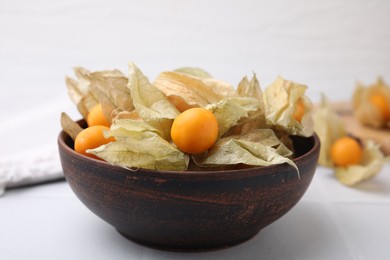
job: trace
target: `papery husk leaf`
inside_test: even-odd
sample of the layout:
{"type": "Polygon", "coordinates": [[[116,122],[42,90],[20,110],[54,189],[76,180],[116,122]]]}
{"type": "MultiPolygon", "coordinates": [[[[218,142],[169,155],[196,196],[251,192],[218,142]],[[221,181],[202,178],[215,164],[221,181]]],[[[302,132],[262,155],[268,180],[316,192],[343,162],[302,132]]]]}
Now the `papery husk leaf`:
{"type": "Polygon", "coordinates": [[[88,79],[89,71],[85,69],[77,66],[74,70],[77,79],[76,80],[66,76],[66,84],[69,96],[73,102],[84,119],[86,119],[90,110],[99,103],[98,98],[91,93],[90,82],[88,79]]]}
{"type": "Polygon", "coordinates": [[[236,95],[234,88],[230,85],[224,82],[209,78],[200,78],[184,73],[167,71],[160,73],[154,82],[158,89],[163,92],[176,107],[181,112],[192,107],[204,107],[209,104],[215,103],[226,97],[236,95]]]}
{"type": "Polygon", "coordinates": [[[207,78],[212,78],[212,76],[206,71],[200,68],[194,67],[182,67],[177,69],[173,71],[183,73],[197,77],[206,79],[207,78]]]}
{"type": "Polygon", "coordinates": [[[223,98],[228,97],[234,97],[238,96],[236,92],[236,91],[232,85],[226,82],[219,80],[211,78],[204,78],[206,79],[201,79],[201,80],[203,83],[204,84],[215,93],[223,98]]]}
{"type": "MultiPolygon", "coordinates": [[[[277,164],[287,163],[294,167],[299,175],[299,170],[293,161],[288,158],[281,155],[278,152],[278,148],[283,145],[274,134],[272,130],[268,129],[257,129],[243,136],[232,136],[219,139],[215,145],[205,154],[193,156],[194,161],[200,166],[209,167],[211,166],[243,164],[255,166],[267,166],[277,164]]],[[[283,147],[280,151],[286,151],[287,147],[283,147]]]]}
{"type": "Polygon", "coordinates": [[[184,73],[172,72],[169,71],[160,73],[154,82],[158,89],[159,89],[167,96],[177,96],[181,97],[186,104],[191,107],[194,106],[198,106],[203,107],[210,103],[215,103],[224,98],[218,95],[213,92],[202,83],[201,79],[192,76],[184,73]]]}
{"type": "Polygon", "coordinates": [[[127,87],[128,79],[121,72],[117,70],[111,71],[101,71],[90,73],[88,76],[88,78],[91,83],[91,90],[94,94],[94,96],[97,96],[99,101],[102,105],[102,109],[105,116],[110,123],[112,120],[111,115],[113,110],[118,109],[122,111],[130,111],[134,110],[132,99],[129,88],[127,87]]]}
{"type": "Polygon", "coordinates": [[[250,97],[258,99],[262,102],[263,102],[263,96],[258,79],[257,80],[256,74],[254,74],[250,82],[246,76],[240,81],[238,86],[237,89],[237,93],[239,96],[246,97],[250,97]]]}
{"type": "Polygon", "coordinates": [[[234,135],[243,135],[255,129],[258,129],[267,128],[264,115],[264,110],[257,110],[252,112],[248,112],[248,116],[242,118],[224,134],[225,136],[234,135]]]}
{"type": "Polygon", "coordinates": [[[279,154],[286,157],[289,157],[293,155],[293,152],[287,147],[284,144],[280,139],[275,133],[273,130],[269,129],[256,129],[246,133],[248,134],[241,135],[240,140],[243,140],[251,142],[258,142],[266,146],[272,147],[276,148],[279,154]]]}
{"type": "Polygon", "coordinates": [[[325,95],[322,93],[321,101],[319,105],[315,110],[313,114],[314,126],[314,130],[320,139],[321,143],[320,153],[318,163],[323,166],[329,167],[333,167],[333,163],[330,157],[330,150],[333,143],[340,138],[347,135],[347,132],[344,123],[332,108],[329,103],[325,95]]]}
{"type": "Polygon", "coordinates": [[[163,139],[169,140],[170,136],[170,129],[173,121],[180,112],[172,105],[164,94],[154,85],[149,82],[149,81],[136,66],[135,64],[129,62],[129,76],[128,87],[130,90],[133,101],[133,104],[139,115],[143,120],[155,128],[160,130],[163,134],[163,139]]]}
{"type": "Polygon", "coordinates": [[[265,112],[265,108],[263,98],[263,96],[258,79],[256,77],[255,73],[249,82],[246,76],[241,80],[237,88],[237,94],[242,97],[247,97],[254,98],[258,100],[260,104],[258,110],[249,112],[248,117],[242,119],[230,130],[234,134],[239,134],[243,135],[249,132],[254,129],[264,128],[266,127],[265,112]]]}
{"type": "Polygon", "coordinates": [[[276,136],[283,145],[284,146],[279,146],[280,151],[279,154],[280,154],[287,157],[291,157],[295,155],[295,150],[293,142],[289,134],[283,131],[279,131],[273,130],[276,136]],[[284,149],[285,146],[288,149],[285,151],[283,151],[282,148],[284,149]],[[289,153],[293,152],[292,153],[292,154],[289,153]]]}
{"type": "Polygon", "coordinates": [[[309,98],[304,95],[307,88],[307,86],[303,85],[278,77],[272,84],[265,89],[263,96],[265,108],[266,123],[272,128],[281,129],[291,135],[297,135],[307,137],[313,135],[312,104],[309,98]],[[303,101],[305,112],[302,118],[301,122],[299,122],[292,117],[297,103],[300,98],[303,101]]]}
{"type": "Polygon", "coordinates": [[[370,97],[373,95],[379,95],[383,97],[387,100],[387,104],[390,105],[390,87],[379,77],[377,80],[377,82],[367,87],[360,83],[357,83],[353,96],[352,103],[353,103],[354,113],[355,117],[363,124],[377,128],[386,127],[390,127],[390,121],[383,116],[381,111],[375,106],[370,103],[370,97]]]}
{"type": "Polygon", "coordinates": [[[346,167],[335,167],[335,175],[338,180],[345,185],[352,186],[369,179],[377,175],[381,170],[384,164],[385,160],[383,153],[380,150],[379,145],[370,140],[364,143],[363,157],[361,165],[353,165],[346,167]]]}
{"type": "Polygon", "coordinates": [[[161,132],[150,125],[143,121],[127,119],[118,120],[112,126],[106,137],[113,136],[117,140],[110,143],[91,150],[87,150],[88,153],[92,153],[110,163],[124,167],[133,168],[139,168],[161,170],[184,171],[188,168],[189,157],[161,137],[161,132]]]}
{"type": "Polygon", "coordinates": [[[83,128],[69,117],[66,113],[62,112],[61,115],[61,126],[64,132],[68,134],[72,139],[73,140],[75,140],[77,136],[83,129],[83,128]]]}
{"type": "Polygon", "coordinates": [[[251,112],[256,111],[260,109],[260,103],[257,99],[253,98],[245,97],[229,97],[231,98],[226,98],[216,103],[206,106],[206,108],[212,112],[215,116],[217,120],[219,129],[219,134],[218,132],[219,137],[223,136],[230,128],[236,125],[241,118],[248,117],[250,111],[251,112]]]}
{"type": "Polygon", "coordinates": [[[116,108],[118,109],[114,109],[111,114],[112,122],[114,125],[116,121],[116,120],[125,119],[130,119],[139,121],[143,121],[143,120],[140,116],[136,110],[128,111],[121,111],[123,110],[116,108]]]}

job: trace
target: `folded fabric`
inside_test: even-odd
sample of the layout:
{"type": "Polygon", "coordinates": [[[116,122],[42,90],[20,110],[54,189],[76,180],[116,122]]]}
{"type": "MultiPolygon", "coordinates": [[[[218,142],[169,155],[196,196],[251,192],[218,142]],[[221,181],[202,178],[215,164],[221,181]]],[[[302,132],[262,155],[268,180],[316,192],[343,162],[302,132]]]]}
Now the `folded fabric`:
{"type": "Polygon", "coordinates": [[[13,158],[0,158],[0,196],[3,195],[7,188],[16,187],[56,180],[64,178],[59,157],[58,150],[53,149],[32,153],[28,156],[13,158]]]}

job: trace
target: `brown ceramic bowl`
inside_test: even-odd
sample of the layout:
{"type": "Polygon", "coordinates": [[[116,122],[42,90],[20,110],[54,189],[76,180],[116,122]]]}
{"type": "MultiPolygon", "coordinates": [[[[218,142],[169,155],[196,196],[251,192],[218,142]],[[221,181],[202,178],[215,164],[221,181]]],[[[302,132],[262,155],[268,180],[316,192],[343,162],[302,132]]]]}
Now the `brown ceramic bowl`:
{"type": "Polygon", "coordinates": [[[114,227],[127,238],[138,243],[157,248],[177,250],[204,250],[231,246],[247,240],[255,235],[263,228],[287,213],[301,198],[307,189],[315,172],[321,143],[316,135],[308,138],[293,137],[293,143],[298,156],[294,160],[300,171],[300,180],[294,168],[286,164],[225,171],[194,171],[180,172],[139,169],[134,171],[80,155],[73,150],[73,141],[66,133],[61,132],[58,139],[59,150],[64,174],[70,186],[79,199],[94,213],[114,227]]]}

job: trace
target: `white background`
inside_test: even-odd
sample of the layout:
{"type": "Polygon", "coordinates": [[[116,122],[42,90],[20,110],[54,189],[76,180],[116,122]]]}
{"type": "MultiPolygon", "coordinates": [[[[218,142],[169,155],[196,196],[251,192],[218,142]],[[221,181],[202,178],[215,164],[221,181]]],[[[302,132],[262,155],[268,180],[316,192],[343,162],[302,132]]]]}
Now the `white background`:
{"type": "Polygon", "coordinates": [[[59,130],[58,113],[64,110],[74,117],[79,117],[67,95],[64,81],[65,75],[72,76],[72,67],[82,66],[92,70],[119,69],[126,73],[128,61],[133,61],[152,80],[162,71],[185,66],[196,66],[204,68],[215,77],[236,85],[243,76],[256,72],[263,89],[279,75],[309,86],[308,94],[315,102],[322,91],[332,100],[350,100],[357,79],[366,84],[374,82],[379,74],[390,82],[390,2],[385,0],[349,0],[343,1],[281,0],[261,1],[165,0],[127,1],[113,0],[107,1],[77,0],[59,1],[37,0],[0,0],[0,59],[1,135],[14,139],[11,145],[0,146],[0,155],[14,153],[38,143],[28,139],[35,137],[42,143],[51,142],[59,130]],[[20,125],[28,121],[28,132],[7,133],[8,126],[20,125]],[[54,132],[48,131],[53,125],[57,125],[54,132]],[[52,118],[47,114],[54,111],[52,118]]]}
{"type": "MultiPolygon", "coordinates": [[[[91,70],[119,69],[126,73],[128,60],[134,62],[152,80],[162,71],[185,66],[203,67],[215,77],[236,85],[242,77],[256,72],[263,89],[278,76],[308,85],[308,95],[316,102],[323,91],[331,100],[350,100],[357,79],[366,84],[374,82],[379,74],[390,83],[390,0],[345,0],[311,1],[307,0],[235,1],[191,0],[97,1],[0,0],[0,159],[9,158],[21,161],[39,151],[56,151],[56,140],[60,127],[60,112],[65,111],[75,119],[80,117],[67,95],[64,79],[66,75],[72,76],[72,67],[81,66],[91,70]]],[[[265,258],[316,259],[385,259],[390,255],[388,248],[390,188],[388,166],[377,178],[354,189],[347,188],[339,184],[326,169],[319,169],[311,187],[301,203],[287,216],[265,230],[253,240],[231,250],[196,255],[183,255],[150,250],[127,242],[82,206],[64,183],[60,183],[10,191],[0,199],[0,254],[10,259],[24,259],[29,256],[41,259],[53,259],[60,255],[65,259],[78,258],[109,258],[113,249],[117,258],[169,259],[187,257],[195,258],[248,259],[262,254],[265,258]],[[37,249],[48,244],[47,250],[37,249]],[[18,249],[23,244],[26,251],[18,249]]]]}
{"type": "Polygon", "coordinates": [[[167,0],[124,1],[80,0],[57,1],[39,0],[0,0],[0,71],[1,123],[0,134],[13,139],[13,143],[0,146],[0,155],[14,153],[38,143],[28,139],[35,137],[42,143],[51,142],[59,130],[58,113],[64,110],[74,117],[79,117],[67,95],[64,81],[65,75],[72,76],[72,67],[82,66],[92,70],[119,69],[126,73],[128,61],[133,61],[152,80],[162,71],[185,66],[196,66],[204,68],[215,77],[236,85],[243,76],[256,72],[263,88],[272,82],[277,75],[308,85],[308,94],[314,101],[318,100],[320,93],[324,92],[332,100],[350,100],[357,79],[366,84],[374,82],[379,74],[390,82],[390,2],[385,0],[348,0],[344,1],[280,0],[261,1],[167,0]],[[28,121],[28,131],[13,133],[7,131],[8,126],[18,125],[28,121]],[[48,131],[53,125],[57,125],[55,131],[48,131]],[[46,114],[54,110],[52,118],[46,114]]]}

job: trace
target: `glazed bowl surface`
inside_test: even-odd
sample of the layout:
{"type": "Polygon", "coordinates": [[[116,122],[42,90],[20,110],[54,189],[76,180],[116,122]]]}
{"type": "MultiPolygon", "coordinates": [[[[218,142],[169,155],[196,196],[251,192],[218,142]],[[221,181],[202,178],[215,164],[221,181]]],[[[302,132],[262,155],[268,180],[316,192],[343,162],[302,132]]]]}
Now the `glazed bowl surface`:
{"type": "Polygon", "coordinates": [[[316,134],[308,138],[292,137],[297,156],[293,160],[300,170],[300,177],[292,166],[285,164],[232,170],[206,171],[191,171],[181,172],[140,169],[132,170],[87,157],[73,151],[73,140],[64,132],[60,132],[58,139],[59,152],[65,178],[73,191],[83,204],[99,217],[111,225],[127,238],[135,242],[152,247],[171,250],[206,250],[230,246],[246,241],[258,233],[261,229],[277,220],[297,204],[309,186],[316,169],[320,147],[320,142],[316,134]]]}

